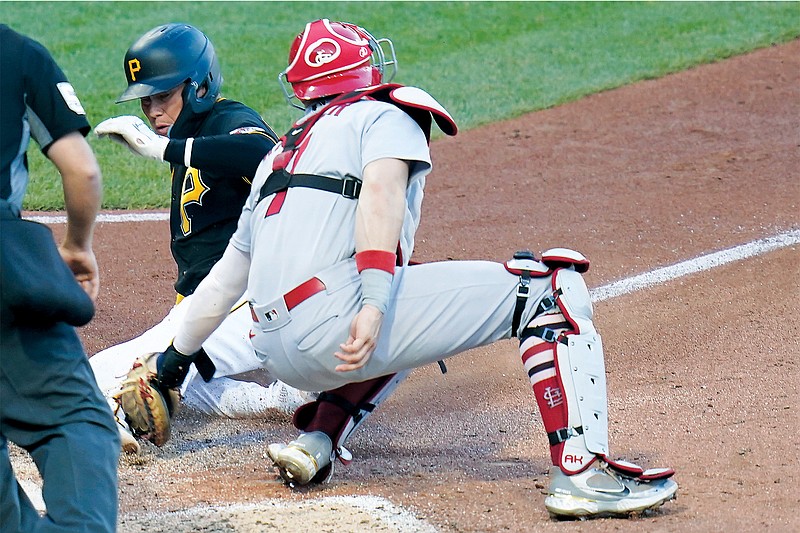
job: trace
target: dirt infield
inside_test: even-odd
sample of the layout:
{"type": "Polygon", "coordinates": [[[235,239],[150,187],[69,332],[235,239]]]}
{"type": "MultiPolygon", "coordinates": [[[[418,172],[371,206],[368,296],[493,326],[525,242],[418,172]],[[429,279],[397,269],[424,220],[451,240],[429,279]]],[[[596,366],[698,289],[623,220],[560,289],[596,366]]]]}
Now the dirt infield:
{"type": "MultiPolygon", "coordinates": [[[[141,457],[120,461],[120,531],[436,531],[451,532],[550,531],[800,531],[798,476],[800,445],[795,433],[800,402],[800,252],[795,245],[598,303],[594,308],[607,355],[611,455],[649,466],[673,466],[680,486],[678,498],[655,513],[631,519],[565,523],[550,520],[543,505],[549,459],[542,425],[513,340],[451,358],[446,376],[433,367],[417,370],[350,442],[356,461],[338,469],[331,484],[292,491],[281,485],[264,460],[267,443],[293,434],[287,420],[219,420],[184,411],[178,416],[176,436],[163,449],[147,445],[141,457]]],[[[800,227],[800,40],[732,59],[585,98],[576,102],[432,143],[434,162],[414,259],[421,261],[476,258],[505,261],[515,249],[567,246],[581,251],[593,261],[586,282],[593,287],[800,227]]],[[[133,336],[161,319],[170,305],[174,267],[169,256],[167,222],[99,224],[96,237],[103,287],[96,320],[80,331],[89,354],[133,336]]]]}

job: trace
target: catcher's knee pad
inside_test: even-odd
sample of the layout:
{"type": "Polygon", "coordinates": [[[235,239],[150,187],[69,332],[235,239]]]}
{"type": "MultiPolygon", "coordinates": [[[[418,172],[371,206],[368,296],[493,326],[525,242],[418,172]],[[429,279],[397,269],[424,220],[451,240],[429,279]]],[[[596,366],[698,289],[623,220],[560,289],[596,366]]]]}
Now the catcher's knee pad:
{"type": "Polygon", "coordinates": [[[366,419],[396,388],[410,373],[409,370],[359,383],[346,385],[335,390],[322,392],[315,401],[300,406],[295,412],[293,419],[294,426],[302,431],[323,430],[331,439],[333,446],[330,466],[320,471],[313,481],[321,481],[332,476],[333,459],[337,458],[344,464],[348,464],[352,459],[352,454],[343,446],[349,438],[366,419]],[[324,414],[319,411],[323,402],[335,405],[338,409],[326,410],[324,414]],[[325,420],[319,420],[324,416],[325,420]]]}
{"type": "Polygon", "coordinates": [[[601,340],[592,322],[592,308],[588,290],[579,272],[569,269],[558,268],[552,275],[553,292],[549,302],[545,299],[538,312],[520,332],[520,349],[523,361],[530,378],[548,435],[553,460],[566,474],[576,473],[588,467],[597,455],[608,455],[608,429],[605,367],[601,340]]]}
{"type": "Polygon", "coordinates": [[[526,323],[523,319],[530,321],[531,315],[536,316],[551,308],[555,303],[554,296],[540,301],[536,307],[529,305],[530,287],[531,278],[541,278],[553,275],[557,269],[568,269],[580,273],[586,272],[590,266],[587,258],[577,251],[563,248],[554,248],[543,253],[541,259],[537,259],[532,252],[525,250],[516,252],[511,260],[505,263],[505,268],[511,273],[519,276],[519,285],[516,292],[516,306],[513,314],[511,335],[520,337],[519,325],[526,323]]]}

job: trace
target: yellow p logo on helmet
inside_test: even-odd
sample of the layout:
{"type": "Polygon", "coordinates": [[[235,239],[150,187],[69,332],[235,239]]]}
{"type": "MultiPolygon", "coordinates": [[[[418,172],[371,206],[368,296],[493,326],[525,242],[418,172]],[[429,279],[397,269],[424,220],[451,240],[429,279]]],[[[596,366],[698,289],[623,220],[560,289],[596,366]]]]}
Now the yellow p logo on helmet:
{"type": "Polygon", "coordinates": [[[136,72],[141,71],[141,66],[139,60],[135,58],[128,60],[128,70],[130,75],[131,81],[136,81],[136,72]]]}

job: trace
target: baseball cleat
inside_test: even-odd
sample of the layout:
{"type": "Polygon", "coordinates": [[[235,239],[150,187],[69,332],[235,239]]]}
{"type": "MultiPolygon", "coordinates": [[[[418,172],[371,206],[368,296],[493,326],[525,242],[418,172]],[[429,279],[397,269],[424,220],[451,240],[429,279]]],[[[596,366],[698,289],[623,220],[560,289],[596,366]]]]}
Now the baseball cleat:
{"type": "Polygon", "coordinates": [[[324,433],[319,431],[303,433],[296,439],[285,445],[277,443],[270,444],[267,451],[268,455],[280,472],[281,477],[289,484],[305,485],[311,481],[321,469],[329,465],[331,461],[332,445],[330,438],[324,433]]]}
{"type": "Polygon", "coordinates": [[[659,507],[666,502],[675,498],[678,487],[677,483],[671,479],[644,480],[620,475],[601,463],[578,474],[568,476],[557,467],[551,467],[549,474],[551,480],[548,495],[545,500],[545,506],[554,518],[571,518],[584,519],[604,517],[626,517],[659,507]]]}

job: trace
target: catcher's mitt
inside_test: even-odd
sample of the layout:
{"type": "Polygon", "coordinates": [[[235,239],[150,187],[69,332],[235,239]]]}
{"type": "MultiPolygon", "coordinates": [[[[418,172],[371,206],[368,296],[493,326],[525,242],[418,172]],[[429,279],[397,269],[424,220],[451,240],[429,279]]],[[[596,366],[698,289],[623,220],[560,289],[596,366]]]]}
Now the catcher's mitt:
{"type": "Polygon", "coordinates": [[[122,384],[120,392],[116,396],[120,403],[125,414],[125,418],[133,434],[138,438],[145,439],[160,447],[166,443],[170,436],[171,426],[171,418],[177,411],[180,400],[180,393],[175,389],[162,389],[158,384],[156,367],[157,359],[160,354],[156,352],[147,354],[137,358],[122,384]]]}

